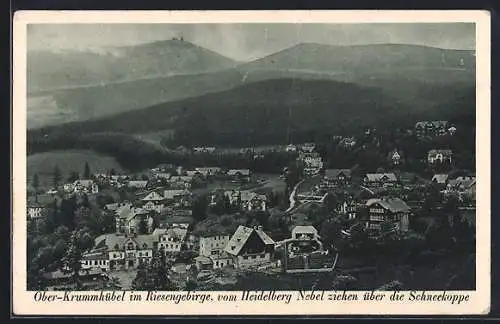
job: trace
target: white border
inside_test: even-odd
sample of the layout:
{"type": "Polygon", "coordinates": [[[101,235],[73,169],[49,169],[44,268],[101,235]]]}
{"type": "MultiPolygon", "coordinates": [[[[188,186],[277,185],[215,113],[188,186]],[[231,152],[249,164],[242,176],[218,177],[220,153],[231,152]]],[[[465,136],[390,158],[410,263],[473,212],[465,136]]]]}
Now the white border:
{"type": "MultiPolygon", "coordinates": [[[[409,315],[486,314],[490,307],[490,122],[490,17],[489,11],[400,11],[183,11],[24,11],[16,12],[14,18],[13,41],[13,240],[12,262],[13,266],[13,315],[247,315],[327,315],[346,314],[369,315],[409,315]],[[468,22],[476,24],[476,113],[477,132],[476,139],[477,204],[476,235],[476,291],[469,292],[470,299],[468,303],[459,305],[437,302],[416,303],[412,302],[334,302],[330,301],[316,302],[271,302],[197,303],[120,303],[90,302],[84,303],[34,302],[33,293],[26,291],[26,93],[26,50],[27,24],[32,23],[189,23],[437,23],[468,22]]],[[[226,292],[213,292],[214,296],[226,292]]]]}

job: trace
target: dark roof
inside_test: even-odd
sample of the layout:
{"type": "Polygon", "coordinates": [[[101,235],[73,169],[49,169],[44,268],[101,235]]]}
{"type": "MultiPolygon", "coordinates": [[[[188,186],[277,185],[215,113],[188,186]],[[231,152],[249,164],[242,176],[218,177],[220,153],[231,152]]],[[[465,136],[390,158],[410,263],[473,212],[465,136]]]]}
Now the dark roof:
{"type": "Polygon", "coordinates": [[[386,199],[369,199],[366,204],[366,206],[370,206],[374,204],[378,204],[384,208],[387,209],[393,213],[409,211],[410,207],[403,200],[399,198],[390,198],[386,199]]]}
{"type": "Polygon", "coordinates": [[[385,177],[390,181],[397,181],[397,178],[395,174],[393,173],[367,173],[366,176],[367,180],[371,182],[375,181],[379,181],[383,179],[385,177]]]}
{"type": "Polygon", "coordinates": [[[172,224],[175,223],[187,223],[191,224],[195,221],[194,220],[192,217],[186,216],[175,216],[175,215],[173,216],[162,220],[162,223],[172,224]]]}
{"type": "Polygon", "coordinates": [[[147,234],[149,235],[138,235],[134,237],[128,237],[124,235],[119,235],[112,233],[114,234],[106,234],[102,235],[95,239],[94,243],[96,248],[106,246],[108,250],[115,250],[115,246],[118,246],[118,250],[124,249],[126,242],[130,240],[134,241],[141,248],[152,249],[157,239],[157,237],[153,235],[147,234]]]}
{"type": "Polygon", "coordinates": [[[342,173],[346,176],[350,178],[352,173],[350,169],[326,169],[325,172],[325,177],[328,178],[334,178],[339,177],[337,176],[342,173]]]}
{"type": "Polygon", "coordinates": [[[243,247],[250,237],[253,232],[256,232],[260,239],[267,245],[275,243],[264,231],[250,228],[245,226],[240,225],[235,232],[226,246],[225,251],[226,252],[232,255],[238,255],[243,247]]]}

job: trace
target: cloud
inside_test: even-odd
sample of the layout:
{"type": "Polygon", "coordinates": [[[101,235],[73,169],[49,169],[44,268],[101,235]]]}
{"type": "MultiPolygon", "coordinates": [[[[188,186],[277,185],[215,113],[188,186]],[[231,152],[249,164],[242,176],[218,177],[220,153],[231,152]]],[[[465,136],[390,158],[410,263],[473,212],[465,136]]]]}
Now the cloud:
{"type": "Polygon", "coordinates": [[[473,24],[462,23],[420,24],[280,24],[274,24],[64,24],[47,24],[29,25],[28,30],[28,50],[97,50],[108,47],[138,44],[168,39],[182,35],[186,40],[237,60],[246,60],[258,58],[302,42],[311,42],[336,45],[371,44],[376,43],[395,43],[416,44],[455,49],[473,49],[475,42],[475,29],[473,24]]]}

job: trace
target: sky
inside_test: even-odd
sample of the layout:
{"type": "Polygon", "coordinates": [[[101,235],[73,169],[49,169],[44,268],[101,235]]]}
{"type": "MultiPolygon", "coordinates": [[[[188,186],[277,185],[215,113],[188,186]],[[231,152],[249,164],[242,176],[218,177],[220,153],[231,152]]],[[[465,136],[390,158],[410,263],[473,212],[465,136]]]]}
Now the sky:
{"type": "Polygon", "coordinates": [[[315,43],[335,45],[347,45],[392,43],[424,45],[449,49],[475,49],[475,26],[471,23],[430,23],[328,24],[252,23],[243,24],[37,24],[28,26],[28,50],[97,50],[112,46],[133,45],[169,39],[182,36],[185,40],[206,48],[238,61],[246,61],[262,57],[299,43],[315,43]]]}

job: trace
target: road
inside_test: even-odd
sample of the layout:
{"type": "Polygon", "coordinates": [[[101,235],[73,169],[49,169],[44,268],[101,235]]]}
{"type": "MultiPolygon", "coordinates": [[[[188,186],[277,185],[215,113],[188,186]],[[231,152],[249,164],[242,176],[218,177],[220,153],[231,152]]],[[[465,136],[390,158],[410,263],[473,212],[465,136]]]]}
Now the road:
{"type": "Polygon", "coordinates": [[[290,204],[289,208],[284,212],[290,212],[295,206],[296,202],[295,197],[296,191],[298,187],[302,182],[303,184],[304,179],[300,181],[294,186],[294,188],[291,193],[289,198],[290,204]]]}

